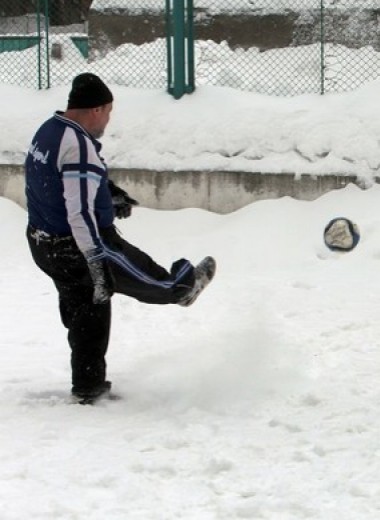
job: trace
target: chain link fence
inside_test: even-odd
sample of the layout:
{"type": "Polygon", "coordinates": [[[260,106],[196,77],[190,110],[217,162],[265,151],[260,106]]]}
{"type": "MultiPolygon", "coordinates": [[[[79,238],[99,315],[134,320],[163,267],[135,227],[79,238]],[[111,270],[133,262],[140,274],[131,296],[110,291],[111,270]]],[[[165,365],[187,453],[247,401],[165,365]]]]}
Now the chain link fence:
{"type": "Polygon", "coordinates": [[[322,26],[323,57],[325,86],[325,91],[332,92],[340,92],[356,88],[362,84],[380,77],[380,5],[378,0],[330,0],[326,5],[323,11],[322,26]]]}
{"type": "Polygon", "coordinates": [[[0,82],[32,87],[45,88],[69,83],[76,74],[85,71],[94,72],[110,83],[142,88],[166,88],[166,61],[167,61],[164,0],[93,0],[21,0],[0,0],[0,82]]]}
{"type": "Polygon", "coordinates": [[[56,84],[68,82],[75,71],[87,66],[87,26],[85,4],[82,0],[71,0],[70,10],[65,8],[64,2],[55,0],[0,0],[0,82],[42,88],[46,88],[56,84]]]}
{"type": "Polygon", "coordinates": [[[196,74],[197,84],[208,84],[226,86],[274,95],[292,95],[306,93],[340,92],[353,89],[364,83],[380,76],[380,12],[378,0],[195,0],[196,74]]]}
{"type": "Polygon", "coordinates": [[[138,88],[165,88],[167,80],[166,14],[165,9],[165,0],[94,0],[89,11],[89,63],[91,71],[100,74],[110,82],[138,88]]]}
{"type": "MultiPolygon", "coordinates": [[[[293,95],[307,93],[340,92],[353,89],[380,76],[380,12],[378,0],[194,0],[195,68],[196,84],[225,86],[273,95],[293,95]]],[[[70,83],[74,75],[84,71],[95,72],[108,82],[139,88],[167,88],[167,26],[164,0],[52,0],[0,0],[0,82],[40,88],[70,83]]]]}

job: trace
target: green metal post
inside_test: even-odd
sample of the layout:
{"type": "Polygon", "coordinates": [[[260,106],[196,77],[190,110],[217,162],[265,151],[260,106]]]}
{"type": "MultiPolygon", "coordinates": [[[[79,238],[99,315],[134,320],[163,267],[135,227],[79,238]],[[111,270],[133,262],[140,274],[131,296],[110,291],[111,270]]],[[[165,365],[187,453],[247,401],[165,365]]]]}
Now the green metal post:
{"type": "Polygon", "coordinates": [[[38,65],[37,63],[38,71],[37,69],[38,77],[38,88],[40,89],[42,88],[41,67],[41,26],[40,5],[40,0],[37,0],[37,22],[38,44],[37,55],[38,61],[38,65]]]}
{"type": "Polygon", "coordinates": [[[46,63],[46,79],[47,83],[46,88],[50,88],[50,64],[49,43],[49,0],[45,0],[44,10],[45,20],[45,41],[46,63]]]}
{"type": "Polygon", "coordinates": [[[187,0],[187,58],[187,79],[186,92],[190,93],[194,92],[195,88],[194,62],[194,27],[193,4],[193,0],[187,0]]]}
{"type": "Polygon", "coordinates": [[[173,21],[174,25],[173,29],[174,49],[174,85],[173,94],[175,99],[179,99],[185,92],[185,19],[184,0],[174,0],[173,11],[173,21]]]}
{"type": "Polygon", "coordinates": [[[173,95],[175,99],[181,98],[184,94],[193,92],[195,88],[194,71],[194,47],[193,24],[193,0],[186,0],[186,9],[185,6],[185,0],[166,0],[167,51],[168,71],[168,92],[173,95]]]}
{"type": "Polygon", "coordinates": [[[171,4],[171,0],[166,0],[166,29],[167,51],[167,88],[168,92],[172,94],[173,84],[173,63],[172,58],[173,54],[172,43],[172,31],[173,31],[172,27],[171,4]]]}
{"type": "Polygon", "coordinates": [[[321,30],[321,94],[324,95],[325,91],[325,29],[324,6],[324,0],[321,0],[320,8],[321,30]]]}

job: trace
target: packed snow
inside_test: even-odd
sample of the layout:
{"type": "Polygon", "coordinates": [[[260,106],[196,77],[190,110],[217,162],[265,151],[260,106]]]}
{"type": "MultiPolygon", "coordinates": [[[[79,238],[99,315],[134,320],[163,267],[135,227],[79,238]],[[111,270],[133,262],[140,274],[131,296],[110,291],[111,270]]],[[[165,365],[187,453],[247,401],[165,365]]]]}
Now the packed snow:
{"type": "MultiPolygon", "coordinates": [[[[369,183],[377,176],[380,165],[380,79],[347,94],[307,95],[290,98],[279,98],[219,87],[201,86],[191,95],[176,101],[163,90],[140,90],[110,84],[115,96],[113,115],[103,141],[103,153],[110,167],[137,168],[159,170],[206,170],[309,174],[353,174],[369,183]]],[[[2,107],[0,134],[0,163],[22,164],[31,138],[37,127],[57,109],[65,109],[69,89],[68,85],[40,91],[6,85],[1,85],[2,99],[16,99],[18,103],[4,103],[2,107]]]]}
{"type": "Polygon", "coordinates": [[[191,208],[172,212],[136,208],[132,217],[117,224],[124,236],[167,266],[181,255],[196,262],[209,253],[218,260],[218,274],[193,307],[149,306],[118,295],[113,298],[113,329],[108,357],[108,374],[121,400],[100,403],[93,407],[70,404],[70,368],[66,332],[59,320],[56,293],[51,281],[33,265],[24,236],[26,212],[9,200],[0,198],[2,267],[0,286],[2,346],[0,409],[0,507],[2,520],[105,520],[246,520],[378,520],[380,513],[380,468],[379,447],[380,251],[379,186],[363,191],[352,185],[308,203],[286,198],[257,202],[234,213],[222,216],[191,208]],[[324,225],[337,214],[352,218],[359,226],[362,240],[353,252],[339,255],[328,251],[322,241],[324,225]]]}

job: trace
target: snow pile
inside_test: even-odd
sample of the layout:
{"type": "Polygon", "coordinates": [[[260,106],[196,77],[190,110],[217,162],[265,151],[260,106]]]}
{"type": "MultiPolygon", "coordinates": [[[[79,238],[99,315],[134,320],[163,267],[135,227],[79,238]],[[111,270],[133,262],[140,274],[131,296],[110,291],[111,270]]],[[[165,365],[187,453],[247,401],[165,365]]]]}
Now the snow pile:
{"type": "MultiPolygon", "coordinates": [[[[380,81],[378,80],[350,93],[342,94],[300,96],[289,99],[272,97],[225,88],[201,87],[192,95],[176,101],[163,91],[132,89],[111,84],[115,97],[114,109],[110,123],[103,140],[103,153],[110,167],[137,168],[159,170],[208,170],[308,174],[354,174],[370,183],[376,177],[380,163],[380,106],[379,101],[380,81]]],[[[0,135],[0,163],[23,163],[26,151],[37,127],[57,109],[65,109],[69,87],[56,87],[44,92],[2,85],[0,91],[3,99],[17,99],[17,103],[5,103],[2,109],[0,135]]]]}

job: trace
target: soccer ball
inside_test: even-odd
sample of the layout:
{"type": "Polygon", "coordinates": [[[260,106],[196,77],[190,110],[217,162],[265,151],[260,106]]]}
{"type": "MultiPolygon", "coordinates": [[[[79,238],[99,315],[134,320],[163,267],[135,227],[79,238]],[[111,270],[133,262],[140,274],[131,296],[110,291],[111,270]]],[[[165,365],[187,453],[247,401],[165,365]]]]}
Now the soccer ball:
{"type": "Polygon", "coordinates": [[[348,218],[343,217],[339,217],[331,220],[324,229],[324,241],[326,245],[331,251],[344,252],[352,251],[357,245],[360,239],[360,234],[358,226],[348,218]]]}

